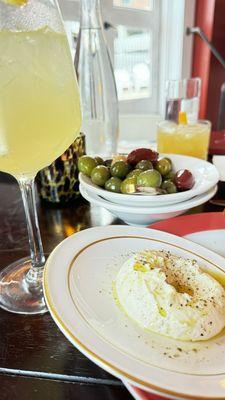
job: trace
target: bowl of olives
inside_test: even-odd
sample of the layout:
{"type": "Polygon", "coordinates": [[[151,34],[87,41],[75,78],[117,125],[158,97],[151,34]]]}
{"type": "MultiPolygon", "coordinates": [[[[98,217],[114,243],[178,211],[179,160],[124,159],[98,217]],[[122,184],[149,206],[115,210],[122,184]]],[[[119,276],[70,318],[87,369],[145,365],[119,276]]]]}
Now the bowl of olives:
{"type": "Polygon", "coordinates": [[[163,206],[182,202],[204,193],[213,188],[217,183],[219,179],[218,173],[215,167],[210,163],[206,161],[192,157],[174,154],[158,154],[155,150],[140,148],[132,151],[127,155],[118,155],[106,160],[99,157],[81,156],[78,161],[79,179],[82,187],[86,189],[91,193],[100,196],[104,199],[112,202],[118,204],[134,206],[153,207],[163,206]]]}

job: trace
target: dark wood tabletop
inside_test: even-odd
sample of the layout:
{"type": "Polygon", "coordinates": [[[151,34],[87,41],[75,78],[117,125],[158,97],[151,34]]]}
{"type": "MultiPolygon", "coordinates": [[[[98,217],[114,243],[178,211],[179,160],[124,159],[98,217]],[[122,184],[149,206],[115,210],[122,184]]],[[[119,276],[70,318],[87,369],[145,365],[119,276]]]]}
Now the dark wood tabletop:
{"type": "MultiPolygon", "coordinates": [[[[127,400],[132,398],[122,383],[89,360],[74,347],[70,343],[62,334],[53,321],[49,313],[39,316],[25,316],[9,313],[0,309],[0,400],[65,400],[69,399],[78,400],[127,400]]],[[[106,210],[96,207],[90,207],[88,203],[81,199],[76,201],[68,207],[60,208],[49,207],[39,201],[37,202],[42,238],[45,251],[48,255],[58,243],[68,236],[81,230],[92,226],[114,224],[123,224],[120,220],[116,219],[106,210]]],[[[19,188],[15,181],[2,174],[0,180],[0,268],[4,268],[10,263],[29,254],[28,242],[25,219],[19,188]]],[[[190,213],[214,211],[222,211],[222,207],[208,203],[203,206],[192,209],[190,213]]]]}

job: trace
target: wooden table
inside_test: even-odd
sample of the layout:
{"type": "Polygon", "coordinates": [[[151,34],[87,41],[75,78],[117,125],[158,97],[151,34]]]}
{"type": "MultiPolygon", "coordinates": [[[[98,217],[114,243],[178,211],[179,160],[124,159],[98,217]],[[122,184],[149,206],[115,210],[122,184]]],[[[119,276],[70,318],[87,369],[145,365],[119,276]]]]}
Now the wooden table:
{"type": "MultiPolygon", "coordinates": [[[[59,330],[48,313],[41,316],[25,316],[8,313],[0,309],[0,400],[7,400],[96,400],[127,400],[132,398],[121,382],[98,367],[84,356],[75,348],[68,341],[59,330]]],[[[87,202],[81,200],[66,208],[49,208],[38,202],[38,211],[45,253],[49,254],[56,245],[66,237],[82,229],[97,225],[122,224],[121,220],[116,220],[111,214],[101,208],[90,208],[87,202]]],[[[14,180],[10,179],[5,175],[0,175],[0,268],[6,267],[10,263],[22,257],[27,256],[29,252],[25,218],[20,193],[17,185],[14,180]]],[[[222,211],[221,207],[208,204],[195,208],[190,212],[222,211]]]]}

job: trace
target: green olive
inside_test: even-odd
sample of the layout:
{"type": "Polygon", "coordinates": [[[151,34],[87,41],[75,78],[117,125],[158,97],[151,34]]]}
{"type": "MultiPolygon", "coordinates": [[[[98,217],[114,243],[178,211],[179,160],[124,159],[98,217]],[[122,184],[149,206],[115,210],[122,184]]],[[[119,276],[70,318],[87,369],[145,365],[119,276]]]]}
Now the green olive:
{"type": "Polygon", "coordinates": [[[164,181],[161,186],[162,189],[167,190],[165,191],[169,194],[176,193],[177,191],[176,185],[170,180],[166,180],[168,181],[164,181]]]}
{"type": "Polygon", "coordinates": [[[130,169],[130,167],[126,162],[122,161],[117,161],[111,166],[110,171],[112,176],[120,179],[124,179],[128,173],[130,169]]]}
{"type": "Polygon", "coordinates": [[[137,185],[140,186],[147,187],[151,187],[155,188],[160,187],[161,183],[162,183],[162,179],[161,175],[158,171],[154,170],[149,170],[142,172],[137,178],[137,185]]]}
{"type": "Polygon", "coordinates": [[[95,161],[96,159],[97,165],[104,165],[104,161],[101,157],[98,156],[94,157],[95,161]]]}
{"type": "Polygon", "coordinates": [[[170,158],[166,157],[163,158],[169,161],[168,162],[171,164],[171,169],[172,167],[172,160],[170,158]]]}
{"type": "Polygon", "coordinates": [[[79,172],[81,172],[85,174],[85,175],[90,177],[93,169],[97,166],[97,163],[95,159],[89,156],[84,155],[78,159],[78,168],[79,172]]]}
{"type": "Polygon", "coordinates": [[[147,160],[142,160],[138,162],[136,166],[136,168],[141,170],[144,171],[148,170],[152,170],[153,168],[151,161],[147,160]]]}
{"type": "Polygon", "coordinates": [[[172,171],[170,171],[167,175],[163,176],[163,180],[166,180],[164,181],[168,180],[173,181],[175,177],[176,174],[172,171]]]}
{"type": "Polygon", "coordinates": [[[127,174],[126,178],[135,177],[137,177],[142,171],[139,169],[135,169],[131,171],[127,174]]]}
{"type": "Polygon", "coordinates": [[[93,183],[99,186],[104,186],[106,182],[110,177],[110,173],[108,168],[106,166],[102,165],[97,165],[92,171],[91,175],[91,179],[93,183]]]}
{"type": "Polygon", "coordinates": [[[121,187],[121,192],[125,194],[134,193],[136,192],[136,184],[137,178],[134,176],[132,177],[127,178],[122,182],[121,187]]]}
{"type": "Polygon", "coordinates": [[[109,191],[117,193],[120,193],[121,191],[121,185],[122,181],[118,178],[116,177],[112,177],[106,181],[105,184],[105,188],[108,192],[109,191]]]}
{"type": "Polygon", "coordinates": [[[155,167],[158,172],[163,176],[167,175],[172,169],[172,163],[170,159],[166,158],[161,158],[163,159],[158,160],[155,167]]]}

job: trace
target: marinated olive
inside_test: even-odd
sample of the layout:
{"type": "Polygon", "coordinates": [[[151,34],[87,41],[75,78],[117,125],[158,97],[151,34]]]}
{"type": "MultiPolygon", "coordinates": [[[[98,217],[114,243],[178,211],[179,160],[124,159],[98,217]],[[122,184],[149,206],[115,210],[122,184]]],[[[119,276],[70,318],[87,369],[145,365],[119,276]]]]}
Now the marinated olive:
{"type": "Polygon", "coordinates": [[[141,161],[137,163],[136,168],[143,171],[150,170],[154,169],[153,168],[151,161],[147,160],[141,160],[141,161]]]}
{"type": "Polygon", "coordinates": [[[168,181],[164,181],[161,186],[162,189],[167,190],[165,191],[169,194],[176,193],[177,191],[176,185],[170,180],[166,180],[168,181]]]}
{"type": "Polygon", "coordinates": [[[138,177],[136,176],[140,175],[141,172],[144,172],[139,169],[135,169],[131,171],[127,174],[126,178],[134,177],[138,177]]]}
{"type": "Polygon", "coordinates": [[[100,186],[104,186],[106,182],[110,177],[110,173],[108,168],[106,166],[102,165],[97,165],[92,171],[91,175],[91,179],[93,183],[100,186]]]}
{"type": "Polygon", "coordinates": [[[96,159],[97,165],[104,165],[104,161],[101,157],[98,156],[94,157],[95,161],[96,159]]]}
{"type": "Polygon", "coordinates": [[[134,150],[131,152],[129,154],[127,158],[127,163],[132,164],[130,165],[135,165],[140,161],[144,160],[148,160],[152,162],[156,162],[158,157],[158,153],[157,152],[150,149],[144,148],[140,148],[135,150],[134,150]]]}
{"type": "Polygon", "coordinates": [[[94,158],[84,155],[78,159],[78,168],[79,172],[81,172],[90,177],[93,169],[97,166],[97,162],[94,158]]]}
{"type": "Polygon", "coordinates": [[[104,161],[104,165],[109,168],[111,167],[112,163],[112,159],[108,159],[104,161]]]}
{"type": "Polygon", "coordinates": [[[136,191],[136,186],[137,178],[134,176],[132,177],[127,178],[122,182],[121,187],[121,192],[125,194],[126,193],[135,193],[136,191]]]}
{"type": "Polygon", "coordinates": [[[179,191],[183,191],[191,189],[194,185],[195,181],[194,177],[190,171],[186,169],[182,169],[184,170],[180,170],[176,173],[174,178],[174,182],[176,186],[179,191]]]}
{"type": "Polygon", "coordinates": [[[117,161],[111,166],[110,171],[112,176],[115,177],[122,179],[125,178],[128,173],[130,169],[130,166],[128,164],[123,161],[117,161]]]}
{"type": "Polygon", "coordinates": [[[127,158],[126,155],[122,154],[116,154],[118,155],[114,155],[112,159],[112,164],[113,164],[118,161],[122,161],[126,162],[127,158]]]}
{"type": "Polygon", "coordinates": [[[163,176],[163,180],[166,180],[164,181],[168,180],[173,181],[175,176],[175,172],[170,171],[167,175],[163,176]]]}
{"type": "Polygon", "coordinates": [[[155,187],[153,188],[160,187],[160,186],[162,182],[162,178],[160,173],[156,170],[149,170],[141,173],[137,178],[137,184],[138,186],[149,187],[155,187]]]}
{"type": "Polygon", "coordinates": [[[171,164],[171,169],[172,167],[172,160],[170,158],[166,157],[163,158],[169,161],[168,162],[171,164]]]}
{"type": "Polygon", "coordinates": [[[108,191],[114,192],[116,193],[120,193],[121,191],[121,185],[122,181],[118,178],[116,177],[112,177],[106,181],[105,185],[105,189],[108,191]]]}
{"type": "Polygon", "coordinates": [[[155,167],[158,172],[163,176],[164,176],[171,172],[172,168],[172,164],[170,159],[166,158],[161,158],[163,159],[158,160],[155,167]]]}

